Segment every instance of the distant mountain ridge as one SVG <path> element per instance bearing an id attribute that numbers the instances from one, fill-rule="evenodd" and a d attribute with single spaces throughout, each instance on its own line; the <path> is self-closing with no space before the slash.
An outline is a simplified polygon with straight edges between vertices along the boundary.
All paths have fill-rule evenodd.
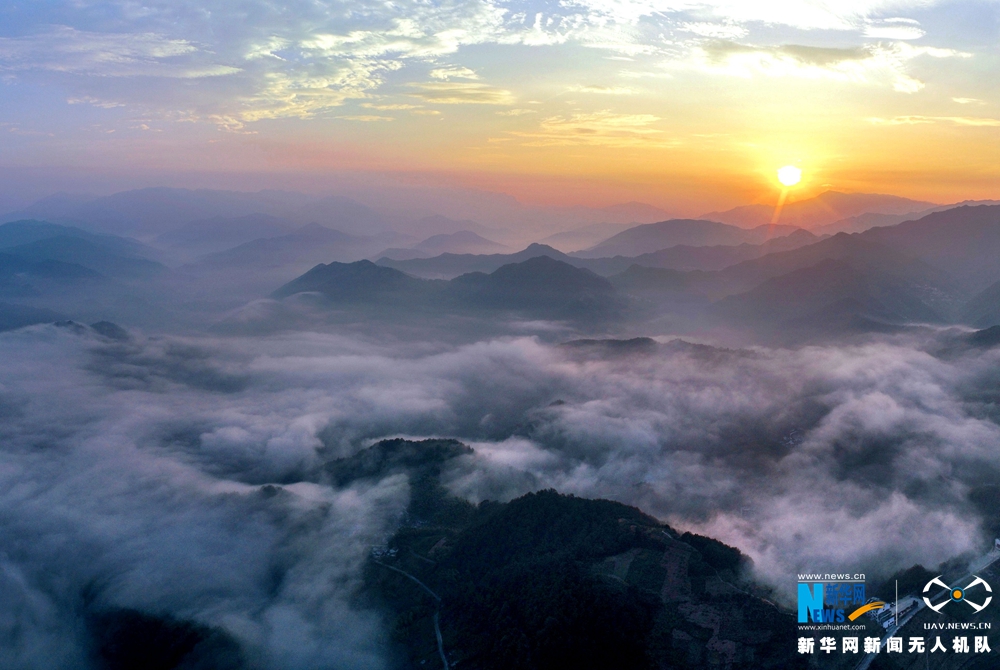
<path id="1" fill-rule="evenodd" d="M 480 254 L 501 253 L 509 251 L 508 247 L 485 238 L 472 231 L 463 230 L 454 233 L 434 235 L 408 248 L 389 248 L 375 256 L 379 258 L 388 258 L 392 260 L 409 260 L 417 258 L 430 258 L 444 253 L 467 254 Z"/>
<path id="2" fill-rule="evenodd" d="M 538 241 L 538 243 L 548 245 L 567 253 L 579 251 L 589 248 L 622 231 L 634 226 L 636 224 L 606 223 L 587 225 L 551 235 Z"/>
<path id="3" fill-rule="evenodd" d="M 678 270 L 720 270 L 743 261 L 761 257 L 774 252 L 790 250 L 818 242 L 822 238 L 802 229 L 797 229 L 786 236 L 772 238 L 760 244 L 743 243 L 738 245 L 721 245 L 701 246 L 679 245 L 632 257 L 618 257 L 630 265 L 634 264 L 647 267 L 666 268 Z M 609 262 L 616 259 L 599 259 Z M 598 259 L 593 259 L 596 266 Z"/>
<path id="4" fill-rule="evenodd" d="M 395 294 L 407 299 L 436 288 L 436 282 L 414 278 L 394 269 L 380 266 L 366 260 L 349 263 L 338 263 L 320 264 L 273 292 L 272 297 L 280 299 L 304 292 L 320 293 L 332 301 L 361 303 L 390 298 Z"/>
<path id="5" fill-rule="evenodd" d="M 288 219 L 292 223 L 299 226 L 314 222 L 357 235 L 374 234 L 388 231 L 389 225 L 382 215 L 354 200 L 341 196 L 318 197 L 279 191 L 260 191 L 252 193 L 203 189 L 199 190 L 158 187 L 127 191 L 83 201 L 73 200 L 43 200 L 25 209 L 8 215 L 3 219 L 41 218 L 56 222 L 83 225 L 94 231 L 151 239 L 195 221 L 219 218 L 236 218 L 259 214 Z"/>
<path id="6" fill-rule="evenodd" d="M 792 249 L 807 245 L 820 239 L 804 230 L 796 229 L 789 235 L 773 238 L 761 244 L 720 245 L 699 247 L 680 245 L 641 255 L 585 258 L 577 254 L 566 254 L 546 245 L 535 243 L 518 252 L 507 254 L 444 254 L 427 258 L 395 258 L 384 256 L 378 259 L 377 263 L 425 278 L 450 279 L 467 272 L 491 272 L 504 264 L 521 262 L 531 257 L 544 255 L 580 268 L 585 268 L 603 276 L 610 276 L 624 271 L 634 264 L 646 266 L 690 270 L 715 270 L 776 251 Z"/>
<path id="7" fill-rule="evenodd" d="M 277 190 L 241 191 L 161 187 L 142 188 L 105 195 L 56 193 L 0 217 L 0 222 L 31 218 L 81 226 L 93 231 L 132 236 L 147 242 L 193 222 L 263 215 L 286 220 L 296 227 L 315 222 L 357 236 L 371 236 L 395 230 L 414 240 L 466 230 L 500 242 L 525 241 L 521 233 L 508 230 L 509 226 L 525 225 L 549 235 L 576 225 L 609 223 L 647 222 L 670 217 L 669 212 L 637 201 L 604 207 L 524 205 L 511 196 L 474 190 L 448 189 L 423 197 L 419 190 L 406 187 L 391 193 L 374 184 L 362 181 L 339 185 L 343 194 L 326 196 Z"/>
<path id="8" fill-rule="evenodd" d="M 156 251 L 132 239 L 113 235 L 98 234 L 72 226 L 57 224 L 47 221 L 31 219 L 21 219 L 0 224 L 0 249 L 23 245 L 57 237 L 66 237 L 82 239 L 99 245 L 115 253 L 137 257 L 151 258 L 156 255 Z"/>
<path id="9" fill-rule="evenodd" d="M 868 214 L 887 214 L 898 215 L 924 211 L 939 206 L 934 203 L 881 194 L 852 194 L 833 191 L 827 191 L 811 198 L 787 203 L 783 206 L 778 223 L 812 230 L 847 218 Z M 737 207 L 729 210 L 710 212 L 698 217 L 699 219 L 717 221 L 746 228 L 768 225 L 772 221 L 776 207 L 772 205 L 756 204 Z"/>
<path id="10" fill-rule="evenodd" d="M 250 214 L 239 217 L 224 217 L 220 216 L 193 221 L 159 235 L 154 239 L 154 243 L 195 256 L 224 251 L 260 238 L 269 238 L 291 233 L 297 226 L 288 220 L 265 214 Z"/>
<path id="11" fill-rule="evenodd" d="M 772 253 L 757 259 L 745 261 L 714 273 L 705 273 L 702 280 L 705 286 L 725 294 L 732 294 L 758 286 L 768 280 L 830 260 L 844 261 L 855 267 L 886 275 L 893 275 L 914 282 L 955 290 L 954 282 L 947 273 L 874 240 L 864 238 L 862 234 L 851 235 L 841 233 L 824 240 L 792 250 Z"/>
<path id="12" fill-rule="evenodd" d="M 206 255 L 177 269 L 178 273 L 197 281 L 211 281 L 247 296 L 258 294 L 270 286 L 289 281 L 318 263 L 330 261 L 349 262 L 364 258 L 392 241 L 395 234 L 389 233 L 380 236 L 358 237 L 313 223 L 277 237 L 255 239 L 227 250 Z"/>
<path id="13" fill-rule="evenodd" d="M 926 262 L 952 275 L 972 291 L 981 290 L 1000 279 L 1000 205 L 979 205 L 953 208 L 933 213 L 914 221 L 909 221 L 890 227 L 874 228 L 859 234 L 863 238 L 879 243 Z"/>
<path id="14" fill-rule="evenodd" d="M 3 249 L 4 253 L 17 256 L 34 262 L 53 261 L 80 265 L 94 270 L 104 275 L 119 279 L 146 279 L 167 273 L 168 269 L 160 263 L 143 258 L 117 253 L 101 244 L 82 237 L 68 236 L 57 236 Z"/>
<path id="15" fill-rule="evenodd" d="M 271 297 L 281 299 L 305 292 L 319 293 L 332 302 L 371 306 L 388 305 L 409 309 L 470 310 L 490 310 L 530 312 L 554 318 L 604 318 L 624 307 L 612 284 L 594 273 L 543 255 L 504 265 L 490 273 L 474 272 L 463 274 L 449 281 L 417 278 L 395 269 L 366 261 L 320 264 L 273 292 Z"/>
<path id="16" fill-rule="evenodd" d="M 797 230 L 795 226 L 760 226 L 749 230 L 721 222 L 693 219 L 674 219 L 655 223 L 636 226 L 621 232 L 586 250 L 571 255 L 580 258 L 592 258 L 622 256 L 635 256 L 679 245 L 696 246 L 735 245 L 744 243 L 759 244 L 771 238 L 785 236 Z"/>
<path id="17" fill-rule="evenodd" d="M 829 330 L 839 335 L 845 326 L 860 325 L 859 319 L 890 324 L 913 322 L 934 323 L 943 321 L 942 315 L 929 304 L 919 286 L 902 277 L 877 271 L 870 267 L 860 267 L 848 261 L 827 258 L 813 266 L 797 269 L 783 275 L 769 279 L 745 293 L 727 297 L 717 303 L 716 309 L 731 317 L 779 332 L 795 327 L 810 327 Z M 833 329 L 830 318 L 840 321 Z"/>
<path id="18" fill-rule="evenodd" d="M 95 234 L 75 227 L 34 220 L 20 220 L 0 225 L 0 253 L 4 257 L 3 265 L 9 275 L 8 282 L 23 279 L 24 287 L 40 280 L 53 286 L 52 282 L 71 284 L 75 281 L 108 278 L 131 280 L 143 280 L 164 275 L 169 271 L 164 265 L 146 256 L 157 253 L 134 240 L 117 236 Z"/>
<path id="19" fill-rule="evenodd" d="M 24 327 L 41 323 L 50 323 L 56 321 L 64 320 L 65 316 L 51 310 L 16 304 L 0 303 L 0 332 Z"/>
<path id="20" fill-rule="evenodd" d="M 811 231 L 817 234 L 835 234 L 839 232 L 863 232 L 872 228 L 894 226 L 904 222 L 918 220 L 934 213 L 966 206 L 1000 205 L 1000 201 L 992 200 L 984 200 L 982 201 L 967 201 L 946 205 L 937 206 L 924 210 L 903 214 L 890 214 L 868 213 L 842 219 L 833 223 L 817 227 Z"/>
<path id="21" fill-rule="evenodd" d="M 518 263 L 504 265 L 490 274 L 472 273 L 460 276 L 451 281 L 448 287 L 451 294 L 463 303 L 492 308 L 534 311 L 561 316 L 577 315 L 592 318 L 603 317 L 624 307 L 610 281 L 590 271 L 543 255 Z"/>
<path id="22" fill-rule="evenodd" d="M 458 254 L 446 253 L 432 258 L 398 261 L 387 258 L 380 258 L 376 262 L 381 265 L 426 278 L 443 279 L 452 279 L 460 275 L 472 272 L 492 272 L 507 264 L 522 262 L 538 256 L 545 256 L 572 264 L 573 258 L 549 246 L 533 243 L 520 252 L 509 254 Z"/>

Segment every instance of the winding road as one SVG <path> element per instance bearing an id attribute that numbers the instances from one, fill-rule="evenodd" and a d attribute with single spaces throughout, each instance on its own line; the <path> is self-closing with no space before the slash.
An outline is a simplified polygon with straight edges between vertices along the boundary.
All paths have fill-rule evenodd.
<path id="1" fill-rule="evenodd" d="M 443 646 L 443 639 L 440 627 L 440 610 L 441 598 L 437 594 L 418 578 L 403 570 L 389 565 L 373 559 L 373 562 L 390 570 L 400 573 L 417 584 L 431 596 L 434 598 L 437 603 L 438 607 L 433 617 L 433 622 L 438 650 L 443 664 L 444 670 L 451 670 Z"/>

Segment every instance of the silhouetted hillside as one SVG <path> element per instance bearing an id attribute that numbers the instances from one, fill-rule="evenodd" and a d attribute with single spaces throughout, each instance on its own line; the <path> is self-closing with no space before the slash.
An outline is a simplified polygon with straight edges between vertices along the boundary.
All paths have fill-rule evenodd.
<path id="1" fill-rule="evenodd" d="M 810 229 L 836 222 L 840 220 L 869 213 L 884 214 L 906 214 L 923 211 L 935 207 L 935 203 L 916 201 L 896 196 L 875 194 L 851 194 L 832 191 L 827 191 L 812 198 L 786 203 L 781 212 L 779 224 L 802 227 Z M 710 212 L 699 218 L 750 228 L 769 224 L 774 214 L 774 206 L 759 204 L 743 206 L 721 212 Z"/>
<path id="2" fill-rule="evenodd" d="M 675 219 L 656 223 L 642 225 L 627 229 L 584 251 L 572 255 L 581 258 L 594 258 L 620 256 L 632 257 L 679 245 L 695 246 L 736 245 L 744 243 L 759 244 L 771 238 L 785 236 L 795 231 L 794 226 L 763 226 L 749 230 L 713 221 L 685 219 Z"/>
<path id="3" fill-rule="evenodd" d="M 520 263 L 507 264 L 490 274 L 472 273 L 457 277 L 448 284 L 448 293 L 454 299 L 464 304 L 506 310 L 524 310 L 556 316 L 606 316 L 625 307 L 610 282 L 594 273 L 545 256 L 539 256 Z"/>
<path id="4" fill-rule="evenodd" d="M 99 273 L 77 264 L 50 260 L 37 261 L 0 252 L 0 295 L 7 297 L 17 297 L 36 296 L 47 290 L 60 291 L 73 286 L 84 286 L 89 283 L 102 281 L 106 278 Z"/>
<path id="5" fill-rule="evenodd" d="M 700 271 L 684 272 L 669 269 L 645 267 L 633 265 L 625 271 L 609 278 L 616 289 L 629 300 L 631 318 L 638 321 L 657 319 L 665 314 L 699 321 L 712 300 L 697 287 L 704 274 Z"/>
<path id="6" fill-rule="evenodd" d="M 273 238 L 291 233 L 297 227 L 288 220 L 264 214 L 251 214 L 240 217 L 215 217 L 191 222 L 162 234 L 155 239 L 155 243 L 166 247 L 184 252 L 194 257 L 224 251 L 261 238 Z"/>
<path id="7" fill-rule="evenodd" d="M 310 224 L 299 229 L 290 234 L 254 240 L 224 251 L 204 256 L 195 263 L 192 267 L 217 270 L 240 267 L 265 268 L 303 262 L 308 257 L 320 255 L 344 259 L 351 255 L 351 250 L 361 245 L 364 241 L 345 233 L 315 224 Z"/>
<path id="8" fill-rule="evenodd" d="M 4 253 L 35 262 L 50 261 L 73 264 L 85 267 L 103 275 L 119 279 L 150 279 L 167 273 L 168 269 L 158 262 L 134 256 L 124 255 L 100 243 L 84 237 L 68 236 L 58 236 L 38 240 L 25 244 L 4 249 Z"/>
<path id="9" fill-rule="evenodd" d="M 716 273 L 705 273 L 703 284 L 725 295 L 744 292 L 761 284 L 766 280 L 816 265 L 822 261 L 831 259 L 848 262 L 854 267 L 927 287 L 930 293 L 940 292 L 939 301 L 949 300 L 949 292 L 954 291 L 955 287 L 948 274 L 921 261 L 908 256 L 887 245 L 883 245 L 859 235 L 850 235 L 842 233 L 825 240 L 790 251 L 774 253 L 732 266 Z"/>
<path id="10" fill-rule="evenodd" d="M 655 340 L 647 337 L 637 337 L 628 339 L 583 339 L 570 341 L 562 344 L 562 347 L 574 352 L 581 352 L 592 353 L 599 356 L 627 356 L 637 354 L 645 355 L 655 353 L 658 346 Z"/>
<path id="11" fill-rule="evenodd" d="M 359 237 L 375 236 L 389 232 L 389 226 L 383 216 L 371 208 L 345 196 L 328 196 L 320 199 L 307 201 L 303 204 L 288 210 L 283 216 L 300 224 L 317 223 L 325 227 L 335 229 Z"/>
<path id="12" fill-rule="evenodd" d="M 0 250 L 58 237 L 79 238 L 102 247 L 115 254 L 132 257 L 154 259 L 158 253 L 155 249 L 146 246 L 133 239 L 111 235 L 97 234 L 75 227 L 37 220 L 17 220 L 0 225 Z"/>
<path id="13" fill-rule="evenodd" d="M 965 322 L 976 327 L 984 328 L 1000 324 L 1000 282 L 996 282 L 972 297 L 966 304 L 963 309 L 962 317 Z"/>
<path id="14" fill-rule="evenodd" d="M 310 224 L 296 230 L 290 234 L 254 240 L 225 251 L 207 255 L 179 268 L 178 272 L 196 282 L 211 282 L 217 286 L 225 286 L 227 291 L 249 296 L 258 295 L 274 286 L 287 282 L 318 264 L 331 262 L 349 263 L 365 257 L 378 249 L 384 248 L 393 237 L 357 237 L 316 224 Z"/>
<path id="15" fill-rule="evenodd" d="M 636 224 L 608 223 L 598 223 L 584 226 L 551 235 L 539 241 L 539 243 L 551 246 L 567 253 L 579 251 L 593 246 L 624 230 L 634 226 Z"/>
<path id="16" fill-rule="evenodd" d="M 271 294 L 278 299 L 304 292 L 319 292 L 331 301 L 376 309 L 389 308 L 401 315 L 413 309 L 428 312 L 480 315 L 498 311 L 527 313 L 540 318 L 567 319 L 607 318 L 620 312 L 624 305 L 611 283 L 593 273 L 541 255 L 520 263 L 507 264 L 490 274 L 469 273 L 450 281 L 418 279 L 394 269 L 365 261 L 319 265 Z"/>
<path id="17" fill-rule="evenodd" d="M 471 231 L 466 230 L 448 234 L 440 234 L 432 236 L 411 247 L 387 249 L 377 255 L 378 259 L 385 258 L 392 260 L 408 260 L 420 258 L 429 258 L 446 253 L 459 254 L 491 254 L 502 253 L 508 250 L 506 246 L 487 239 Z"/>
<path id="18" fill-rule="evenodd" d="M 636 264 L 641 266 L 682 270 L 720 270 L 744 261 L 762 257 L 771 253 L 795 249 L 817 242 L 820 238 L 805 230 L 797 229 L 787 235 L 769 240 L 761 244 L 752 244 L 700 246 L 680 245 L 627 258 L 628 265 Z M 594 259 L 593 264 L 598 262 L 605 259 Z M 592 264 L 591 269 L 596 269 Z"/>
<path id="19" fill-rule="evenodd" d="M 91 638 L 95 667 L 104 670 L 192 670 L 211 668 L 215 670 L 241 670 L 247 666 L 240 644 L 229 634 L 221 629 L 167 616 L 160 616 L 131 609 L 115 608 L 92 613 L 86 618 L 87 632 Z"/>
<path id="20" fill-rule="evenodd" d="M 961 206 L 932 214 L 921 219 L 883 228 L 875 228 L 860 234 L 862 238 L 881 244 L 896 251 L 921 260 L 954 276 L 967 290 L 979 291 L 1000 280 L 1000 221 L 1000 205 Z"/>
<path id="21" fill-rule="evenodd" d="M 283 218 L 299 226 L 314 222 L 360 236 L 383 233 L 389 228 L 382 216 L 370 208 L 349 198 L 338 196 L 320 198 L 303 194 L 271 190 L 252 192 L 156 187 L 121 192 L 108 196 L 79 199 L 71 198 L 41 201 L 20 211 L 8 215 L 5 219 L 39 218 L 64 223 L 81 224 L 93 230 L 150 239 L 195 221 L 218 218 L 235 218 L 261 214 Z"/>
<path id="22" fill-rule="evenodd" d="M 334 301 L 341 302 L 369 303 L 400 298 L 409 300 L 421 295 L 435 284 L 427 280 L 416 279 L 394 269 L 379 266 L 364 260 L 352 263 L 337 263 L 321 264 L 275 291 L 273 297 L 282 298 L 303 292 L 317 292 Z"/>
<path id="23" fill-rule="evenodd" d="M 388 613 L 395 640 L 405 650 L 399 666 L 410 669 L 440 665 L 442 652 L 452 667 L 484 670 L 577 668 L 593 669 L 749 667 L 764 668 L 804 668 L 808 661 L 795 654 L 795 618 L 752 594 L 757 587 L 745 579 L 746 560 L 739 551 L 710 538 L 678 533 L 637 509 L 608 500 L 588 500 L 544 490 L 506 503 L 487 502 L 445 515 L 414 517 L 375 552 L 365 571 L 366 592 Z M 425 505 L 428 499 L 420 493 L 416 504 Z M 424 483 L 420 491 L 441 491 Z M 441 630 L 440 647 L 436 640 L 435 626 Z M 410 443 L 413 451 L 428 443 Z M 727 620 L 721 628 L 711 622 Z"/>
<path id="24" fill-rule="evenodd" d="M 919 286 L 893 275 L 875 271 L 870 267 L 858 267 L 844 260 L 826 259 L 814 266 L 797 270 L 766 281 L 749 292 L 725 298 L 716 304 L 717 311 L 729 318 L 770 331 L 823 334 L 831 336 L 853 331 L 873 332 L 885 330 L 884 325 L 914 322 L 940 322 L 943 318 L 930 306 Z"/>
<path id="25" fill-rule="evenodd" d="M 434 279 L 452 279 L 461 275 L 474 272 L 490 273 L 505 265 L 522 262 L 540 256 L 546 256 L 560 261 L 572 263 L 574 259 L 553 248 L 539 244 L 531 244 L 522 251 L 510 254 L 491 254 L 485 255 L 445 253 L 432 258 L 397 261 L 381 257 L 376 263 L 417 276 Z"/>
<path id="26" fill-rule="evenodd" d="M 40 323 L 49 323 L 65 319 L 65 316 L 51 310 L 36 308 L 24 305 L 0 303 L 0 331 L 11 330 Z"/>

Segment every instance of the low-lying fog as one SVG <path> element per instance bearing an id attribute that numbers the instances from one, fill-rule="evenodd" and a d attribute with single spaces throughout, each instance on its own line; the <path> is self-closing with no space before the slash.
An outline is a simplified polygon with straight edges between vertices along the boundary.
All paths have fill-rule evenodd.
<path id="1" fill-rule="evenodd" d="M 86 664 L 80 613 L 88 608 L 129 607 L 220 626 L 237 638 L 260 667 L 382 668 L 386 635 L 375 612 L 359 611 L 351 599 L 365 555 L 397 525 L 409 499 L 405 475 L 338 490 L 326 479 L 322 465 L 388 436 L 455 437 L 477 450 L 451 463 L 444 478 L 453 492 L 473 500 L 506 499 L 541 488 L 632 503 L 678 527 L 717 537 L 751 555 L 759 578 L 788 594 L 799 571 L 847 570 L 884 575 L 919 562 L 927 566 L 982 547 L 989 538 L 972 498 L 1000 473 L 995 389 L 1000 381 L 1000 351 L 955 348 L 947 333 L 868 340 L 850 345 L 773 349 L 723 350 L 664 341 L 655 348 L 622 353 L 595 347 L 567 347 L 524 336 L 445 345 L 304 332 L 251 338 L 148 336 L 134 332 L 129 340 L 110 340 L 88 329 L 42 325 L 0 334 L 0 528 L 6 549 L 0 561 L 0 667 L 80 667 Z"/>

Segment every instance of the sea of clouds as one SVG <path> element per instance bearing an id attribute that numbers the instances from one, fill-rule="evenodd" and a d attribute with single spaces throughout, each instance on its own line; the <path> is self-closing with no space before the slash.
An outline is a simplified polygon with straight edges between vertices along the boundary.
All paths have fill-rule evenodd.
<path id="1" fill-rule="evenodd" d="M 0 334 L 0 667 L 87 667 L 86 611 L 126 607 L 220 627 L 240 641 L 253 668 L 380 668 L 386 664 L 387 635 L 377 615 L 352 601 L 367 551 L 393 531 L 407 508 L 409 489 L 404 474 L 334 488 L 325 475 L 324 464 L 387 436 L 456 437 L 477 450 L 450 463 L 443 478 L 453 492 L 473 500 L 508 499 L 539 488 L 630 502 L 676 526 L 720 538 L 752 556 L 758 577 L 786 592 L 798 572 L 831 570 L 884 574 L 919 562 L 929 566 L 984 546 L 982 520 L 969 499 L 971 489 L 1000 482 L 1000 428 L 993 391 L 1000 381 L 1000 350 L 942 350 L 932 337 L 793 349 L 723 350 L 664 343 L 653 353 L 620 354 L 551 345 L 530 337 L 509 337 L 470 344 L 388 343 L 332 334 L 300 333 L 251 338 L 135 336 L 118 342 L 85 330 L 46 325 Z"/>

